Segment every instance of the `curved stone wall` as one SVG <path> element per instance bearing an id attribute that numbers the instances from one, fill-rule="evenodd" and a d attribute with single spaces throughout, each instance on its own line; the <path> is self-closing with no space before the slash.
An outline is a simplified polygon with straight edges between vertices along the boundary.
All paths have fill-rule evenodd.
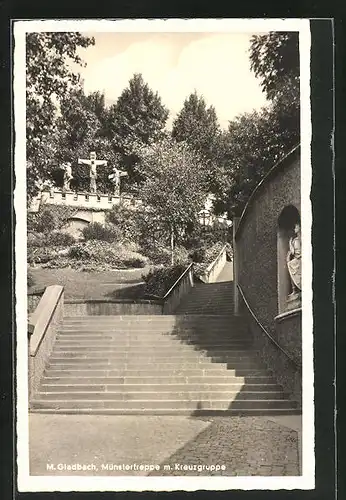
<path id="1" fill-rule="evenodd" d="M 298 147 L 279 164 L 274 167 L 258 186 L 240 218 L 235 236 L 238 260 L 237 264 L 238 280 L 251 307 L 264 327 L 273 332 L 275 325 L 274 319 L 280 312 L 278 308 L 278 268 L 277 255 L 278 221 L 280 215 L 285 206 L 294 205 L 301 214 L 300 197 L 300 148 Z"/>
<path id="2" fill-rule="evenodd" d="M 284 314 L 282 303 L 286 303 L 286 296 L 284 302 L 281 297 L 283 286 L 280 277 L 283 273 L 281 267 L 286 267 L 285 258 L 280 253 L 280 237 L 279 218 L 285 208 L 294 206 L 301 215 L 300 170 L 300 147 L 297 147 L 268 173 L 253 193 L 238 222 L 234 238 L 235 250 L 236 282 L 239 284 L 249 306 L 260 323 L 297 364 L 286 363 L 278 349 L 268 339 L 262 330 L 251 320 L 249 324 L 256 348 L 260 351 L 269 368 L 273 370 L 279 381 L 288 391 L 294 399 L 299 400 L 301 396 L 297 376 L 301 362 L 301 311 Z M 249 319 L 248 312 L 244 302 L 239 297 L 239 312 Z"/>

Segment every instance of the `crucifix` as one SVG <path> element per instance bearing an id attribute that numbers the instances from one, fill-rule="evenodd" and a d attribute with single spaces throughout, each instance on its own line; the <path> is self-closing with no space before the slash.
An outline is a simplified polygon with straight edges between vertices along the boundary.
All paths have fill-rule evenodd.
<path id="1" fill-rule="evenodd" d="M 96 152 L 91 152 L 90 155 L 90 159 L 78 159 L 78 164 L 85 164 L 90 166 L 90 191 L 91 193 L 95 193 L 97 188 L 96 184 L 97 176 L 97 166 L 106 166 L 108 161 L 104 160 L 97 160 L 96 157 Z"/>
<path id="2" fill-rule="evenodd" d="M 112 172 L 108 177 L 114 185 L 114 195 L 116 196 L 120 196 L 120 178 L 128 175 L 128 173 L 120 170 L 115 167 L 112 170 Z"/>

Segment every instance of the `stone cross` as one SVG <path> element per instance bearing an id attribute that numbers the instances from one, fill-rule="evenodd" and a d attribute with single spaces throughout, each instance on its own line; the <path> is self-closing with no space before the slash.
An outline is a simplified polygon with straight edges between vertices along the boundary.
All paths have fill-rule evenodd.
<path id="1" fill-rule="evenodd" d="M 114 195 L 116 196 L 120 196 L 120 178 L 128 175 L 128 173 L 120 170 L 115 167 L 112 170 L 112 172 L 108 177 L 114 185 Z"/>
<path id="2" fill-rule="evenodd" d="M 99 166 L 106 166 L 108 161 L 104 160 L 97 160 L 96 157 L 96 153 L 91 151 L 90 155 L 90 159 L 78 159 L 78 164 L 85 164 L 90 166 L 90 192 L 94 193 L 96 192 L 97 168 Z"/>

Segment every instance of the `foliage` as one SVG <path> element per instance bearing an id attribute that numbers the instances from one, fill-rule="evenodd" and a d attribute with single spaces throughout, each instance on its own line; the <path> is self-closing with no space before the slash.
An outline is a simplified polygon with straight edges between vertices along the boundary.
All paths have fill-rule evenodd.
<path id="1" fill-rule="evenodd" d="M 67 247 L 72 245 L 75 243 L 75 239 L 72 235 L 65 232 L 59 231 L 54 231 L 47 234 L 45 244 L 48 246 L 56 246 Z"/>
<path id="2" fill-rule="evenodd" d="M 220 165 L 222 159 L 224 154 L 224 145 L 221 131 L 215 110 L 213 106 L 207 107 L 206 103 L 203 97 L 198 95 L 195 90 L 184 102 L 183 107 L 173 122 L 172 131 L 172 137 L 179 141 L 186 141 L 203 159 L 207 172 L 208 190 L 215 193 L 215 188 L 222 179 L 224 172 Z"/>
<path id="3" fill-rule="evenodd" d="M 71 164 L 73 178 L 70 183 L 71 189 L 89 190 L 90 176 L 90 169 L 88 165 L 78 163 L 79 158 L 89 158 L 91 151 L 95 151 L 98 158 L 107 160 L 107 165 L 97 169 L 97 190 L 101 193 L 109 193 L 113 188 L 108 176 L 111 172 L 112 168 L 118 161 L 112 147 L 112 143 L 107 136 L 106 126 L 108 118 L 108 110 L 105 105 L 105 98 L 102 93 L 96 92 L 86 95 L 83 89 L 76 88 L 67 93 L 61 100 L 61 115 L 57 121 L 58 132 L 58 149 L 54 157 L 55 168 L 52 172 L 52 176 L 56 184 L 62 187 L 63 183 L 63 173 L 59 165 L 68 160 Z"/>
<path id="4" fill-rule="evenodd" d="M 295 129 L 288 129 L 282 130 L 280 121 L 274 108 L 264 108 L 260 111 L 242 115 L 231 122 L 228 129 L 229 141 L 227 159 L 230 183 L 224 193 L 220 194 L 219 199 L 223 199 L 224 204 L 219 206 L 220 210 L 227 210 L 230 216 L 240 214 L 253 190 L 268 171 L 286 154 L 299 142 L 299 132 Z"/>
<path id="5" fill-rule="evenodd" d="M 250 56 L 251 68 L 255 74 L 261 81 L 261 85 L 269 100 L 276 100 L 286 85 L 289 78 L 296 86 L 298 101 L 299 99 L 299 36 L 298 32 L 269 32 L 268 34 L 262 35 L 254 35 L 251 39 Z"/>
<path id="6" fill-rule="evenodd" d="M 129 178 L 124 180 L 124 185 L 141 182 L 144 173 L 138 156 L 135 151 L 135 144 L 145 145 L 161 137 L 168 115 L 168 111 L 162 103 L 159 95 L 149 88 L 148 84 L 144 82 L 143 78 L 141 74 L 135 74 L 130 80 L 127 88 L 124 89 L 117 102 L 109 109 L 108 120 L 108 137 L 112 140 L 114 152 L 118 154 L 120 167 L 128 172 Z"/>
<path id="7" fill-rule="evenodd" d="M 119 244 L 115 245 L 105 241 L 95 240 L 91 240 L 84 243 L 79 243 L 70 248 L 69 253 L 69 257 L 81 263 L 80 261 L 103 265 L 104 263 L 110 268 L 146 267 L 144 266 L 148 264 L 148 259 L 144 256 L 138 253 L 128 249 L 126 245 Z"/>
<path id="8" fill-rule="evenodd" d="M 106 217 L 108 223 L 112 224 L 118 228 L 123 238 L 131 241 L 136 242 L 139 240 L 141 231 L 143 226 L 141 223 L 142 218 L 138 210 L 124 206 L 122 203 L 118 205 L 114 205 L 110 211 L 108 212 Z"/>
<path id="9" fill-rule="evenodd" d="M 193 250 L 192 251 L 189 255 L 192 261 L 196 263 L 202 263 L 204 260 L 205 262 L 206 255 L 206 251 L 205 247 L 200 247 Z"/>
<path id="10" fill-rule="evenodd" d="M 195 226 L 191 231 L 188 231 L 182 241 L 182 244 L 188 249 L 196 249 L 202 247 L 207 247 L 219 241 L 226 242 L 232 238 L 232 230 L 219 221 L 215 221 L 212 225 L 208 226 L 204 226 L 200 224 Z"/>
<path id="11" fill-rule="evenodd" d="M 42 233 L 39 233 L 35 231 L 30 230 L 27 235 L 27 247 L 30 248 L 35 248 L 40 247 L 45 245 L 46 239 L 46 234 L 41 232 Z"/>
<path id="12" fill-rule="evenodd" d="M 214 142 L 220 131 L 219 125 L 215 110 L 213 106 L 207 108 L 206 103 L 203 97 L 194 92 L 184 101 L 183 107 L 175 119 L 172 128 L 172 137 L 179 141 L 185 141 L 206 158 L 210 159 L 214 157 Z"/>
<path id="13" fill-rule="evenodd" d="M 196 264 L 194 266 L 194 271 L 196 275 L 202 274 L 207 268 L 218 256 L 225 244 L 222 242 L 216 242 L 211 247 L 203 248 L 204 252 L 203 261 L 196 261 Z M 231 253 L 231 248 L 228 243 L 228 254 Z"/>
<path id="14" fill-rule="evenodd" d="M 179 264 L 174 266 L 166 267 L 154 268 L 150 270 L 147 274 L 143 274 L 142 278 L 145 283 L 145 293 L 152 296 L 163 297 L 171 287 L 186 269 L 186 265 Z"/>
<path id="15" fill-rule="evenodd" d="M 54 230 L 57 226 L 57 219 L 54 210 L 46 207 L 41 211 L 40 211 L 36 220 L 36 231 L 38 232 L 42 232 L 46 233 Z"/>
<path id="16" fill-rule="evenodd" d="M 174 249 L 174 260 L 175 264 L 189 264 L 190 262 L 189 253 L 185 247 L 181 245 L 176 245 Z"/>
<path id="17" fill-rule="evenodd" d="M 151 264 L 156 265 L 160 265 L 169 266 L 171 262 L 171 252 L 168 247 L 161 244 L 149 244 L 147 242 L 141 246 L 141 252 L 149 258 Z"/>
<path id="18" fill-rule="evenodd" d="M 82 233 L 85 240 L 97 240 L 109 242 L 119 241 L 121 238 L 121 229 L 111 225 L 104 226 L 98 222 L 94 222 L 89 224 L 88 226 L 83 229 Z"/>
<path id="19" fill-rule="evenodd" d="M 266 94 L 268 99 L 272 101 L 274 120 L 280 132 L 282 143 L 290 142 L 290 138 L 292 134 L 299 136 L 300 126 L 300 75 L 299 52 L 299 34 L 296 32 L 271 32 L 265 35 L 260 35 L 252 37 L 251 42 L 250 55 L 251 67 L 255 74 L 260 79 L 263 90 Z"/>
<path id="20" fill-rule="evenodd" d="M 198 155 L 183 142 L 178 143 L 171 139 L 164 139 L 141 150 L 142 161 L 146 171 L 147 177 L 141 189 L 141 197 L 146 208 L 145 213 L 154 225 L 154 230 L 168 239 L 170 235 L 179 240 L 186 229 L 198 223 L 198 213 L 203 206 L 206 198 L 205 173 L 204 167 Z"/>
<path id="21" fill-rule="evenodd" d="M 56 247 L 65 247 L 73 245 L 75 242 L 75 238 L 71 235 L 67 233 L 57 230 L 53 230 L 55 231 L 43 232 L 29 231 L 27 237 L 27 244 L 28 248 L 36 248 L 45 246 Z"/>
<path id="22" fill-rule="evenodd" d="M 240 215 L 252 191 L 272 166 L 285 156 L 299 142 L 300 128 L 299 61 L 298 34 L 293 32 L 287 33 L 276 32 L 252 37 L 250 47 L 250 59 L 251 67 L 255 74 L 260 80 L 263 89 L 270 102 L 268 106 L 259 111 L 244 114 L 237 117 L 229 123 L 228 130 L 222 134 L 222 147 L 224 152 L 220 162 L 220 168 L 225 175 L 218 175 L 215 190 L 217 197 L 215 208 L 216 212 L 227 211 L 229 216 Z"/>
<path id="23" fill-rule="evenodd" d="M 28 248 L 27 259 L 28 264 L 41 264 L 46 263 L 54 259 L 60 259 L 60 254 L 61 248 L 57 247 L 50 247 L 45 246 L 41 247 Z"/>
<path id="24" fill-rule="evenodd" d="M 35 32 L 26 34 L 26 101 L 27 133 L 26 141 L 27 147 L 27 189 L 29 198 L 37 193 L 38 188 L 37 183 L 41 180 L 46 178 L 51 155 L 57 150 L 56 131 L 56 120 L 58 113 L 59 102 L 69 88 L 78 85 L 79 76 L 70 70 L 69 62 L 83 64 L 77 50 L 81 47 L 85 48 L 94 43 L 92 38 L 84 36 L 77 32 L 68 33 L 60 32 Z"/>
<path id="25" fill-rule="evenodd" d="M 35 281 L 31 272 L 29 270 L 27 273 L 27 287 L 30 288 L 34 286 L 35 285 Z"/>

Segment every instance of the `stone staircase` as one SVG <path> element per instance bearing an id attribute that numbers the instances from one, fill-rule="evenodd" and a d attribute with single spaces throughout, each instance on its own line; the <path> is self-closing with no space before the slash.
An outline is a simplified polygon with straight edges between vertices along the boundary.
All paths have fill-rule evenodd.
<path id="1" fill-rule="evenodd" d="M 211 284 L 197 283 L 185 299 L 178 307 L 175 314 L 195 315 L 196 314 L 219 315 L 228 317 L 232 316 L 233 308 L 233 299 L 234 295 L 233 286 L 233 282 L 220 282 Z"/>
<path id="2" fill-rule="evenodd" d="M 241 318 L 232 315 L 233 282 L 221 282 L 212 284 L 198 284 L 184 301 L 175 315 L 105 316 L 66 317 L 57 337 L 37 395 L 31 402 L 31 411 L 51 413 L 141 414 L 170 415 L 251 414 L 287 414 L 298 413 L 294 402 L 287 397 L 260 359 L 259 353 L 254 351 L 245 325 Z"/>

